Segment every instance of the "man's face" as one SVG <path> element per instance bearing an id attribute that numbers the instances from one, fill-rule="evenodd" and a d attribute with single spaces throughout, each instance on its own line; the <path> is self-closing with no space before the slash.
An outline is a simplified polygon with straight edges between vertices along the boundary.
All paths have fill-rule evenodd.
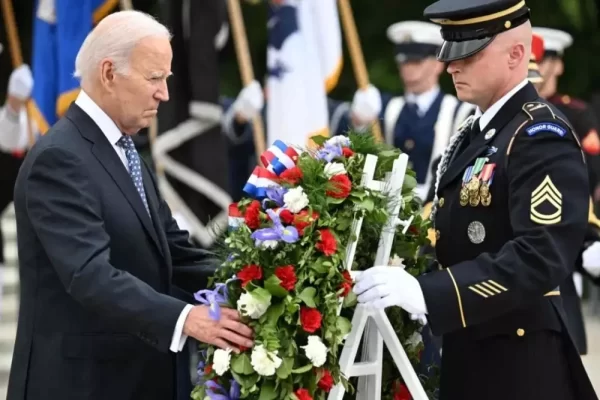
<path id="1" fill-rule="evenodd" d="M 494 92 L 494 88 L 498 86 L 497 83 L 506 72 L 506 65 L 505 61 L 506 55 L 501 52 L 498 47 L 492 43 L 471 57 L 450 62 L 447 67 L 447 71 L 452 77 L 458 98 L 462 101 L 468 102 L 474 104 L 482 104 L 480 100 L 486 101 L 489 94 Z"/>
<path id="2" fill-rule="evenodd" d="M 540 87 L 538 91 L 542 97 L 546 98 L 551 96 L 555 94 L 557 90 L 557 85 L 558 77 L 562 75 L 563 71 L 563 61 L 559 58 L 550 57 L 548 58 L 544 58 L 539 64 L 539 70 L 544 80 Z"/>
<path id="3" fill-rule="evenodd" d="M 130 59 L 129 69 L 125 75 L 116 74 L 112 88 L 112 96 L 119 105 L 117 112 L 120 128 L 127 134 L 134 134 L 143 128 L 148 127 L 155 116 L 160 102 L 168 101 L 169 97 L 166 80 L 171 74 L 172 51 L 169 40 L 165 38 L 148 38 L 143 40 L 133 49 Z"/>
<path id="4" fill-rule="evenodd" d="M 439 76 L 440 63 L 433 57 L 428 57 L 423 59 L 403 62 L 399 64 L 399 69 L 400 75 L 405 87 L 409 88 L 411 87 L 420 86 L 423 82 L 428 81 L 434 76 L 437 81 L 437 76 Z"/>

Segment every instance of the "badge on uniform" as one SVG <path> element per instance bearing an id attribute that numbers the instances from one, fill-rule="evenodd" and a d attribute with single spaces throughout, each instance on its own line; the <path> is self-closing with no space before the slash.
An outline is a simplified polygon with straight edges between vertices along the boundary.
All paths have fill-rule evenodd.
<path id="1" fill-rule="evenodd" d="M 474 165 L 467 168 L 463 176 L 462 187 L 459 196 L 461 206 L 467 206 L 476 207 L 480 204 L 487 207 L 491 204 L 491 198 L 490 187 L 494 175 L 495 163 L 487 164 L 489 159 L 485 157 L 476 158 Z"/>

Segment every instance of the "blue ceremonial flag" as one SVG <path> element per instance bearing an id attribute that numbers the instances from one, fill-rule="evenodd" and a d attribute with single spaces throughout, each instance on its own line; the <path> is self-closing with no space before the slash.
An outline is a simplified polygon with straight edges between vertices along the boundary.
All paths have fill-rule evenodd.
<path id="1" fill-rule="evenodd" d="M 34 82 L 30 111 L 39 131 L 43 134 L 63 115 L 79 93 L 79 81 L 73 76 L 76 56 L 87 35 L 98 22 L 112 11 L 118 4 L 119 0 L 37 0 L 35 10 L 34 21 L 32 67 Z"/>

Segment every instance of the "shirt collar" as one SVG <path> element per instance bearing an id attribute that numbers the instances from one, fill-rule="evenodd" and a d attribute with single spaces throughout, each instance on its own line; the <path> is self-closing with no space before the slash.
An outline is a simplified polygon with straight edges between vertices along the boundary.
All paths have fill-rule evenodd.
<path id="1" fill-rule="evenodd" d="M 475 119 L 479 118 L 479 122 L 480 130 L 483 131 L 488 124 L 510 98 L 513 96 L 522 88 L 528 83 L 528 79 L 525 79 L 517 85 L 500 99 L 490 107 L 483 114 L 478 106 L 474 115 Z"/>
<path id="2" fill-rule="evenodd" d="M 418 94 L 409 93 L 405 94 L 405 98 L 407 102 L 415 103 L 417 106 L 419 111 L 423 114 L 427 112 L 437 97 L 440 91 L 438 84 L 431 89 L 427 91 L 417 95 Z"/>
<path id="3" fill-rule="evenodd" d="M 123 135 L 112 119 L 82 90 L 81 90 L 75 102 L 96 124 L 104 134 L 109 142 L 114 145 L 116 145 L 118 141 Z"/>

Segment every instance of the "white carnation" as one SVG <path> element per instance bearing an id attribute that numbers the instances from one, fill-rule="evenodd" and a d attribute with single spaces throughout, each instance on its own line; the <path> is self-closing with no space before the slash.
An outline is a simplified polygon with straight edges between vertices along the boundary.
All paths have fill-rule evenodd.
<path id="1" fill-rule="evenodd" d="M 330 145 L 338 145 L 342 147 L 349 147 L 350 145 L 350 141 L 348 137 L 341 135 L 337 135 L 325 141 L 325 144 Z"/>
<path id="2" fill-rule="evenodd" d="M 266 240 L 264 241 L 257 241 L 257 244 L 260 248 L 265 249 L 275 249 L 278 245 L 278 241 L 274 240 Z"/>
<path id="3" fill-rule="evenodd" d="M 213 369 L 217 375 L 222 376 L 230 367 L 231 353 L 231 349 L 224 350 L 222 349 L 218 349 L 214 351 L 213 362 Z"/>
<path id="4" fill-rule="evenodd" d="M 270 299 L 267 301 L 262 301 L 254 296 L 250 293 L 243 293 L 239 298 L 237 307 L 239 312 L 244 316 L 248 316 L 253 319 L 259 319 L 267 310 L 270 305 Z"/>
<path id="5" fill-rule="evenodd" d="M 405 268 L 404 262 L 403 264 L 404 259 L 399 257 L 398 257 L 395 253 L 391 259 L 390 258 L 389 265 L 391 266 L 395 266 Z"/>
<path id="6" fill-rule="evenodd" d="M 305 351 L 306 355 L 315 367 L 319 367 L 323 365 L 326 361 L 328 349 L 323 343 L 319 337 L 314 335 L 308 336 L 308 344 L 305 346 L 301 346 Z"/>
<path id="7" fill-rule="evenodd" d="M 414 348 L 418 346 L 422 341 L 422 335 L 417 331 L 415 331 L 406 341 L 406 345 Z"/>
<path id="8" fill-rule="evenodd" d="M 275 374 L 276 370 L 282 364 L 282 359 L 277 356 L 275 352 L 270 352 L 266 350 L 262 344 L 253 348 L 251 356 L 251 364 L 253 368 L 259 375 L 264 376 L 271 376 Z"/>
<path id="9" fill-rule="evenodd" d="M 286 208 L 290 210 L 293 213 L 298 213 L 307 206 L 308 206 L 309 202 L 307 195 L 304 193 L 303 188 L 299 186 L 295 188 L 289 189 L 284 195 L 284 201 Z"/>
<path id="10" fill-rule="evenodd" d="M 324 172 L 327 177 L 330 178 L 336 175 L 340 175 L 348 173 L 347 172 L 343 164 L 341 163 L 336 162 L 332 163 L 328 163 L 325 165 Z"/>

